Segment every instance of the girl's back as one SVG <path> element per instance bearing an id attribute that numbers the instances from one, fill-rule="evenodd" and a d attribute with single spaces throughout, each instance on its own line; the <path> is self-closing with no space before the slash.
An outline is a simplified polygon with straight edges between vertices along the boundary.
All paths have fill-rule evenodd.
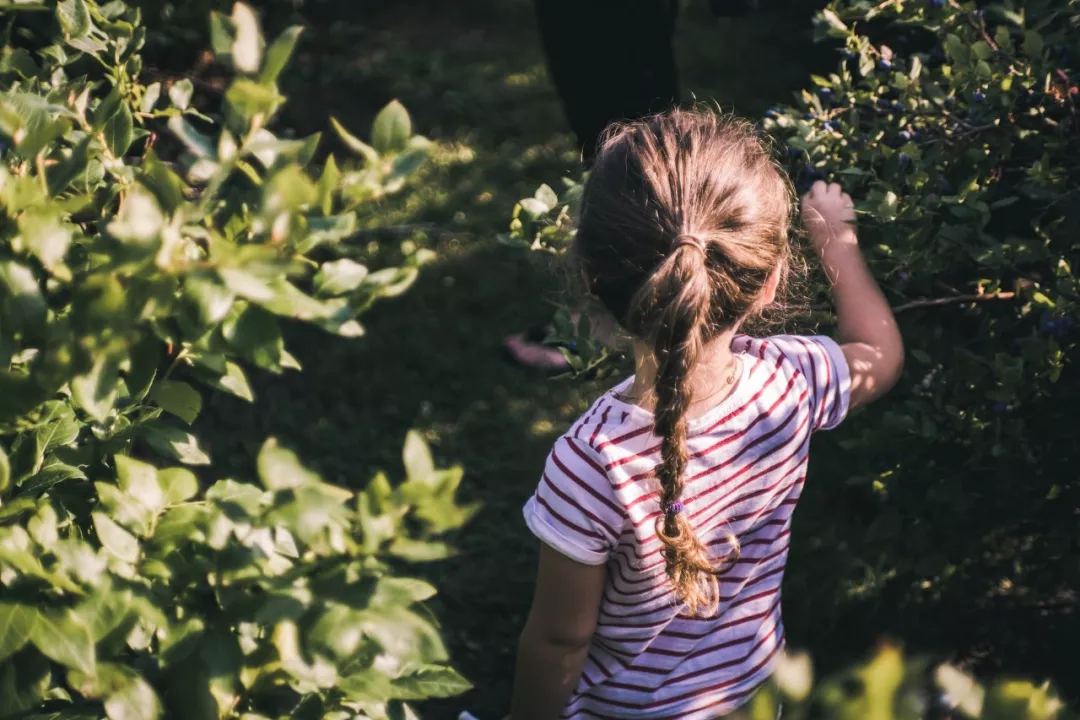
<path id="1" fill-rule="evenodd" d="M 651 413 L 619 399 L 630 380 L 601 397 L 554 445 L 537 492 L 526 506 L 525 517 L 534 533 L 563 554 L 585 565 L 607 564 L 607 578 L 592 646 L 564 717 L 712 718 L 736 708 L 769 674 L 784 637 L 779 602 L 794 507 L 803 487 L 811 432 L 836 426 L 846 413 L 849 379 L 840 347 L 827 338 L 778 337 L 761 340 L 738 335 L 731 347 L 738 361 L 737 378 L 729 395 L 714 407 L 688 422 L 687 447 L 689 454 L 681 502 L 700 539 L 719 557 L 732 556 L 729 568 L 721 574 L 718 611 L 709 617 L 681 617 L 654 525 L 661 514 L 653 472 L 661 450 Z M 732 536 L 738 541 L 738 557 L 732 555 Z"/>
<path id="2" fill-rule="evenodd" d="M 738 708 L 768 676 L 784 641 L 779 602 L 792 514 L 804 483 L 810 434 L 837 425 L 850 408 L 871 401 L 892 387 L 902 366 L 902 345 L 890 308 L 866 269 L 852 228 L 853 202 L 839 187 L 818 183 L 804 200 L 803 215 L 832 284 L 841 345 L 827 338 L 775 337 L 757 340 L 738 333 L 745 321 L 773 307 L 787 273 L 793 197 L 762 139 L 746 123 L 718 116 L 675 111 L 613 129 L 601 148 L 583 194 L 573 250 L 589 290 L 632 339 L 635 376 L 604 396 L 555 444 L 537 491 L 524 510 L 529 526 L 542 541 L 534 602 L 519 647 L 512 720 L 568 718 L 659 718 L 711 720 Z"/>

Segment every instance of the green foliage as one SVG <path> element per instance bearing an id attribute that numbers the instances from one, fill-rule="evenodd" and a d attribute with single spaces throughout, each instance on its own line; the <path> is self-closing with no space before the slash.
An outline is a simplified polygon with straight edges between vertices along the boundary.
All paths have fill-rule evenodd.
<path id="1" fill-rule="evenodd" d="M 475 509 L 455 503 L 461 469 L 437 470 L 421 436 L 410 433 L 405 446 L 406 481 L 395 486 L 381 473 L 359 491 L 330 485 L 271 439 L 256 459 L 259 484 L 214 478 L 212 460 L 192 430 L 208 390 L 254 400 L 247 369 L 279 373 L 300 368 L 283 340 L 282 321 L 306 322 L 338 336 L 355 337 L 364 333 L 357 317 L 379 299 L 403 292 L 427 256 L 407 253 L 403 266 L 367 271 L 348 244 L 363 205 L 401 189 L 424 157 L 427 140 L 413 136 L 407 111 L 395 102 L 380 115 L 359 161 L 310 167 L 320 138 L 281 139 L 269 129 L 284 100 L 276 83 L 300 32 L 295 27 L 266 45 L 254 13 L 243 4 L 210 20 L 215 53 L 237 73 L 213 117 L 197 109 L 190 82 L 142 85 L 140 49 L 146 36 L 139 12 L 119 2 L 63 1 L 9 8 L 9 37 L 0 66 L 0 135 L 4 144 L 0 172 L 0 533 L 0 719 L 26 717 L 36 712 L 73 718 L 403 717 L 402 701 L 460 693 L 469 685 L 446 665 L 446 649 L 422 603 L 436 593 L 429 584 L 393 573 L 403 563 L 441 559 L 451 552 L 440 536 L 466 522 Z"/>
<path id="2" fill-rule="evenodd" d="M 947 663 L 936 667 L 924 659 L 908 657 L 895 645 L 884 643 L 868 659 L 815 682 L 809 657 L 801 654 L 782 656 L 769 684 L 749 702 L 748 713 L 752 720 L 773 720 L 782 705 L 782 717 L 791 719 L 828 718 L 839 720 L 917 720 L 928 717 L 960 717 L 984 720 L 1063 720 L 1068 717 L 1062 702 L 1048 683 L 1038 687 L 1029 682 L 1010 679 L 997 680 L 985 689 L 970 676 Z"/>
<path id="3" fill-rule="evenodd" d="M 898 314 L 908 351 L 906 374 L 891 395 L 836 433 L 840 497 L 858 515 L 860 527 L 823 523 L 815 546 L 828 549 L 837 565 L 864 570 L 845 587 L 796 590 L 836 596 L 829 606 L 869 591 L 913 604 L 959 595 L 979 604 L 991 597 L 1022 603 L 1060 597 L 1080 581 L 1069 554 L 1075 543 L 1076 453 L 1069 426 L 1078 400 L 1075 357 L 1080 309 L 1080 284 L 1074 269 L 1080 258 L 1080 140 L 1080 3 L 1006 1 L 979 8 L 974 2 L 834 0 L 815 20 L 818 37 L 841 46 L 842 61 L 834 74 L 812 76 L 814 87 L 798 94 L 793 105 L 771 108 L 763 121 L 801 193 L 817 180 L 839 181 L 856 198 L 862 245 Z M 568 181 L 569 196 L 553 202 L 546 187 L 517 205 L 506 243 L 559 254 L 572 237 L 572 205 L 581 185 Z M 594 348 L 580 327 L 560 330 L 556 342 Z M 814 306 L 829 308 L 824 283 L 816 284 Z M 999 708 L 985 717 L 1029 717 Z M 1004 709 L 1003 690 L 988 694 Z"/>

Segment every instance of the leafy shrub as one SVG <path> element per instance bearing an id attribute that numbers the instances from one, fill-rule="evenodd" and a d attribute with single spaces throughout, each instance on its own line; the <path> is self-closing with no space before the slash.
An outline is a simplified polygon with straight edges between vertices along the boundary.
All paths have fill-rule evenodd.
<path id="1" fill-rule="evenodd" d="M 443 558 L 450 550 L 437 537 L 465 522 L 473 510 L 454 503 L 461 469 L 437 470 L 419 434 L 405 442 L 406 481 L 395 486 L 381 473 L 359 492 L 327 484 L 275 441 L 268 439 L 256 461 L 259 484 L 214 478 L 211 460 L 191 430 L 207 390 L 254 400 L 245 367 L 277 373 L 300 367 L 284 345 L 281 318 L 308 323 L 347 338 L 363 334 L 357 317 L 375 301 L 405 291 L 427 257 L 415 251 L 399 266 L 373 270 L 351 258 L 349 244 L 362 206 L 401 187 L 424 159 L 426 140 L 412 135 L 408 113 L 396 102 L 378 114 L 369 146 L 335 124 L 344 143 L 362 157 L 339 167 L 332 156 L 314 176 L 309 168 L 320 139 L 281 140 L 267 128 L 284 101 L 276 83 L 300 33 L 293 27 L 267 46 L 252 11 L 244 5 L 210 19 L 216 54 L 236 70 L 217 121 L 193 107 L 191 83 L 142 85 L 140 48 L 146 35 L 138 12 L 117 1 L 66 0 L 9 8 L 9 28 L 0 66 L 0 136 L 4 139 L 0 184 L 0 515 L 0 718 L 152 718 L 402 717 L 410 712 L 398 701 L 458 693 L 468 686 L 449 666 L 437 629 L 420 604 L 435 593 L 433 586 L 394 573 L 402 563 Z"/>
<path id="2" fill-rule="evenodd" d="M 801 92 L 792 105 L 772 108 L 761 125 L 774 138 L 800 192 L 816 180 L 840 181 L 857 201 L 862 242 L 869 261 L 898 313 L 909 355 L 905 376 L 887 400 L 865 411 L 839 431 L 837 470 L 846 474 L 845 500 L 866 528 L 818 522 L 816 544 L 830 549 L 838 567 L 852 567 L 851 586 L 867 582 L 853 569 L 864 568 L 875 592 L 909 605 L 958 595 L 977 605 L 999 597 L 1027 607 L 1060 603 L 1078 583 L 1074 510 L 1080 489 L 1070 420 L 1080 399 L 1074 361 L 1080 296 L 1075 268 L 1080 259 L 1080 145 L 1080 4 L 1069 2 L 1003 2 L 983 7 L 969 2 L 836 0 L 815 19 L 818 38 L 840 45 L 842 61 L 834 74 L 813 77 L 814 88 Z M 570 180 L 561 200 L 546 186 L 516 206 L 506 242 L 558 254 L 572 235 L 572 207 L 581 184 Z M 571 357 L 577 371 L 591 370 L 600 352 L 563 314 L 556 340 L 582 350 Z M 815 320 L 830 321 L 824 284 L 818 284 Z"/>

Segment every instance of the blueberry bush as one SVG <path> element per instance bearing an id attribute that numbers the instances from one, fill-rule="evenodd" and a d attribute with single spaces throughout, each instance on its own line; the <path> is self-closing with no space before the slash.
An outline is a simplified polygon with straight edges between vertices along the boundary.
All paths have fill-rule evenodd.
<path id="1" fill-rule="evenodd" d="M 888 400 L 861 413 L 839 431 L 831 464 L 844 490 L 840 509 L 866 521 L 855 533 L 841 523 L 817 523 L 814 546 L 829 549 L 830 561 L 851 568 L 850 584 L 896 603 L 922 603 L 960 596 L 977 606 L 990 597 L 1048 614 L 1067 607 L 1078 583 L 1077 452 L 1069 429 L 1080 395 L 1074 349 L 1079 338 L 1080 288 L 1075 268 L 1080 259 L 1080 7 L 1076 0 L 982 3 L 948 0 L 834 0 L 814 20 L 817 38 L 836 47 L 841 57 L 835 72 L 812 76 L 813 87 L 767 112 L 761 123 L 800 193 L 817 180 L 840 182 L 856 198 L 862 245 L 899 317 L 909 354 L 905 375 Z M 559 195 L 546 186 L 517 205 L 505 243 L 560 254 L 571 237 L 579 182 L 569 180 Z M 572 327 L 563 311 L 553 341 L 574 347 L 568 356 L 577 372 L 595 371 L 611 353 L 588 339 L 587 328 Z M 811 313 L 799 324 L 827 329 L 831 319 L 824 283 L 811 283 Z M 1049 711 L 1031 709 L 984 717 L 1054 717 Z M 805 595 L 835 592 L 837 606 L 842 588 L 805 587 Z"/>
<path id="2" fill-rule="evenodd" d="M 406 701 L 461 693 L 469 684 L 451 668 L 433 618 L 423 605 L 436 588 L 402 573 L 408 564 L 441 559 L 451 552 L 442 535 L 462 525 L 476 509 L 454 500 L 463 471 L 437 468 L 421 435 L 409 433 L 402 452 L 407 478 L 396 484 L 382 473 L 352 489 L 328 484 L 271 437 L 251 463 L 252 480 L 216 477 L 213 460 L 191 429 L 209 393 L 226 393 L 255 403 L 248 372 L 299 371 L 283 340 L 283 323 L 306 323 L 349 339 L 365 332 L 357 318 L 375 302 L 405 292 L 431 254 L 409 246 L 400 265 L 370 269 L 349 244 L 365 206 L 403 188 L 429 152 L 402 105 L 393 102 L 377 115 L 367 144 L 333 121 L 336 136 L 357 157 L 313 165 L 321 138 L 288 139 L 274 132 L 274 118 L 285 101 L 277 82 L 299 38 L 297 27 L 266 43 L 253 10 L 242 3 L 209 19 L 216 60 L 232 73 L 217 108 L 197 103 L 189 80 L 143 84 L 141 50 L 147 33 L 138 10 L 118 1 L 50 0 L 4 5 L 5 41 L 0 59 L 0 610 L 0 718 L 147 720 L 158 718 L 401 718 L 414 716 Z"/>

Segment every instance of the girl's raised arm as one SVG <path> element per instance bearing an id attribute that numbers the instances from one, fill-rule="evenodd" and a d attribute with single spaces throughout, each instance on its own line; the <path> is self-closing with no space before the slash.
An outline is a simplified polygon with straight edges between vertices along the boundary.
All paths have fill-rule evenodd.
<path id="1" fill-rule="evenodd" d="M 853 222 L 855 218 L 852 199 L 837 185 L 818 181 L 802 199 L 803 219 L 831 283 L 838 321 L 838 339 L 849 365 L 851 380 L 851 408 L 864 405 L 878 398 L 894 386 L 901 373 L 904 357 L 902 340 L 891 309 L 867 267 L 859 246 Z"/>

